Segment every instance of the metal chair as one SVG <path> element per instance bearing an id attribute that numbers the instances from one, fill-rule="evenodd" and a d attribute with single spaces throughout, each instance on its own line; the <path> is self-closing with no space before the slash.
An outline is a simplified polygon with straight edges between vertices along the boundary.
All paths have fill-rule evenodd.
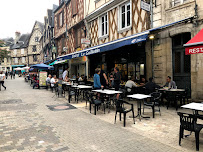
<path id="1" fill-rule="evenodd" d="M 145 106 L 153 108 L 152 109 L 153 119 L 155 117 L 155 113 L 157 110 L 160 114 L 161 117 L 160 105 L 160 101 L 162 94 L 159 92 L 154 92 L 150 94 L 151 96 L 149 103 L 147 100 L 144 100 L 143 109 L 143 113 L 144 115 L 144 110 Z M 155 109 L 156 105 L 158 108 L 159 109 Z"/>
<path id="2" fill-rule="evenodd" d="M 115 122 L 116 124 L 116 119 L 117 113 L 120 113 L 120 122 L 121 120 L 121 115 L 123 112 L 124 118 L 124 128 L 126 125 L 126 114 L 131 111 L 132 111 L 134 124 L 135 124 L 134 109 L 133 104 L 131 104 L 123 100 L 117 100 L 116 103 L 116 111 L 115 118 Z M 128 109 L 125 107 L 123 106 L 126 104 L 132 106 L 130 107 L 132 108 Z"/>
<path id="3" fill-rule="evenodd" d="M 178 112 L 178 114 L 180 117 L 180 125 L 179 140 L 179 144 L 181 147 L 181 138 L 183 138 L 184 134 L 184 130 L 190 131 L 191 132 L 195 132 L 196 146 L 196 151 L 199 151 L 199 134 L 201 130 L 203 127 L 203 125 L 201 124 L 197 124 L 197 119 L 196 115 L 189 114 L 185 113 Z"/>

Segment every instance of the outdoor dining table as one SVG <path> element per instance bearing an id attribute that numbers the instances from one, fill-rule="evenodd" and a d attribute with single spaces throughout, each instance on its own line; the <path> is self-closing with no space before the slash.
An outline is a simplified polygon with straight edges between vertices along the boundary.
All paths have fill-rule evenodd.
<path id="1" fill-rule="evenodd" d="M 170 92 L 176 93 L 185 92 L 185 89 L 171 89 L 165 88 L 161 88 L 157 90 L 162 93 L 161 102 L 162 104 L 163 102 L 163 98 L 164 98 L 163 94 L 167 94 L 165 93 Z"/>
<path id="2" fill-rule="evenodd" d="M 141 111 L 141 102 L 145 100 L 143 99 L 151 98 L 151 95 L 139 94 L 132 94 L 134 95 L 129 95 L 126 97 L 136 99 L 137 102 L 138 100 L 137 104 L 138 112 L 137 116 L 134 116 L 136 117 L 134 118 L 139 117 L 139 118 L 141 122 L 141 118 L 149 118 L 151 117 L 146 117 L 142 116 Z"/>
<path id="3" fill-rule="evenodd" d="M 110 101 L 110 97 L 116 94 L 122 94 L 123 92 L 122 91 L 118 91 L 107 89 L 99 89 L 95 90 L 92 90 L 93 92 L 97 92 L 102 94 L 105 95 L 109 96 L 109 98 L 107 99 L 109 99 L 107 103 L 109 106 L 109 111 L 110 113 L 110 108 L 112 105 Z"/>
<path id="4" fill-rule="evenodd" d="M 191 103 L 181 106 L 181 108 L 190 109 L 196 112 L 194 113 L 201 118 L 199 119 L 203 119 L 203 115 L 199 115 L 199 113 L 197 112 L 202 111 L 203 113 L 203 103 L 193 103 L 195 102 Z"/>

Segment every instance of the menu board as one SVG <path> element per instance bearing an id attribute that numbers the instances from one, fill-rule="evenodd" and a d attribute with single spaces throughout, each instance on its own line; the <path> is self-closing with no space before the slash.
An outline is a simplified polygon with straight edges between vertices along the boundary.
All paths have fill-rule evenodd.
<path id="1" fill-rule="evenodd" d="M 44 72 L 42 70 L 39 74 L 39 86 L 46 86 L 46 84 L 47 72 Z"/>

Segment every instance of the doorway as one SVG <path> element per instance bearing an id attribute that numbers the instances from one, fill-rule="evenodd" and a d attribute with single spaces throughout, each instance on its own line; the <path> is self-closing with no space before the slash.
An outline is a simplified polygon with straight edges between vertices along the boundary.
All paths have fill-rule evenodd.
<path id="1" fill-rule="evenodd" d="M 185 44 L 191 39 L 191 33 L 183 33 L 178 35 L 177 35 L 172 38 L 172 52 L 173 70 L 173 80 L 175 81 L 178 88 L 188 88 L 190 91 L 191 89 L 191 60 L 189 55 L 185 55 L 185 48 L 182 46 Z"/>

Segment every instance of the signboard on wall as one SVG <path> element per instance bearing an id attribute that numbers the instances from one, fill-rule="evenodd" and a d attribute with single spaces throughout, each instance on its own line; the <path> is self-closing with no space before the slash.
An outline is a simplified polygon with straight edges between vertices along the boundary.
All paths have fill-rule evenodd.
<path id="1" fill-rule="evenodd" d="M 83 44 L 90 45 L 90 40 L 88 39 L 82 38 L 81 40 L 81 44 Z"/>
<path id="2" fill-rule="evenodd" d="M 146 11 L 150 12 L 150 4 L 147 3 L 143 1 L 141 1 L 141 9 L 145 10 Z"/>
<path id="3" fill-rule="evenodd" d="M 39 86 L 46 86 L 46 84 L 47 72 L 44 72 L 42 70 L 39 74 Z"/>
<path id="4" fill-rule="evenodd" d="M 203 45 L 197 45 L 199 46 L 187 47 L 185 49 L 185 55 L 195 54 L 202 53 L 203 53 Z"/>

